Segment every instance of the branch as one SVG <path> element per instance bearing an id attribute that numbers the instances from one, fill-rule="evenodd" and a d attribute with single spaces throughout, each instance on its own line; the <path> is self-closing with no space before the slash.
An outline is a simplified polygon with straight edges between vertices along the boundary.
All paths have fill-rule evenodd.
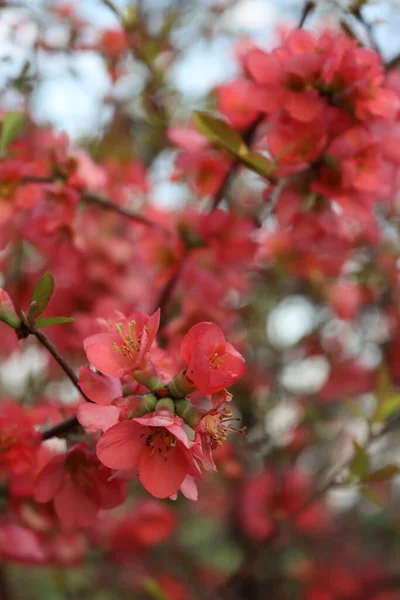
<path id="1" fill-rule="evenodd" d="M 54 437 L 60 436 L 70 432 L 80 425 L 78 421 L 76 416 L 72 416 L 67 419 L 48 429 L 42 432 L 42 438 L 43 441 L 50 439 Z"/>
<path id="2" fill-rule="evenodd" d="M 10 587 L 7 580 L 6 573 L 4 568 L 4 564 L 0 566 L 0 596 L 1 600 L 10 600 L 12 599 L 12 595 Z"/>
<path id="3" fill-rule="evenodd" d="M 190 253 L 190 249 L 186 249 L 186 250 L 181 259 L 177 265 L 175 270 L 171 277 L 169 278 L 161 292 L 153 311 L 153 312 L 159 308 L 160 308 L 162 314 L 164 309 L 166 308 L 170 300 L 173 291 L 178 281 L 183 269 L 183 267 Z"/>
<path id="4" fill-rule="evenodd" d="M 121 215 L 129 218 L 135 221 L 143 224 L 150 227 L 161 230 L 165 233 L 169 233 L 168 230 L 161 225 L 151 220 L 144 216 L 117 205 L 95 194 L 89 192 L 82 195 L 82 201 L 90 204 L 94 204 L 106 210 L 110 210 L 115 212 Z"/>
<path id="5" fill-rule="evenodd" d="M 89 204 L 93 204 L 105 210 L 109 210 L 131 219 L 146 226 L 161 230 L 165 233 L 169 233 L 168 230 L 161 225 L 151 220 L 146 217 L 121 206 L 117 205 L 106 199 L 91 192 L 87 192 L 81 194 L 81 201 Z M 56 180 L 50 176 L 43 176 L 27 175 L 22 178 L 22 183 L 27 183 L 50 184 L 55 183 Z"/>
<path id="6" fill-rule="evenodd" d="M 33 329 L 30 333 L 36 337 L 39 341 L 50 353 L 63 370 L 68 377 L 76 388 L 82 395 L 87 401 L 91 401 L 89 399 L 81 389 L 78 382 L 78 379 L 72 368 L 69 364 L 60 354 L 56 348 L 43 332 L 39 329 Z"/>
<path id="7" fill-rule="evenodd" d="M 30 333 L 36 337 L 42 345 L 46 348 L 63 370 L 75 387 L 85 399 L 86 401 L 91 402 L 91 401 L 79 386 L 78 379 L 72 368 L 69 364 L 60 354 L 57 349 L 47 337 L 40 329 L 33 329 Z M 42 434 L 42 438 L 44 441 L 53 437 L 67 433 L 74 429 L 79 425 L 79 424 L 75 415 L 54 426 L 46 430 Z"/>
<path id="8" fill-rule="evenodd" d="M 310 0 L 305 3 L 298 23 L 297 28 L 301 29 L 304 25 L 306 20 L 315 8 L 315 2 L 311 0 Z"/>
<path id="9" fill-rule="evenodd" d="M 354 16 L 363 26 L 367 32 L 369 40 L 371 47 L 377 52 L 380 56 L 381 54 L 379 47 L 376 41 L 373 26 L 369 22 L 365 21 L 360 9 L 356 8 L 351 11 Z"/>

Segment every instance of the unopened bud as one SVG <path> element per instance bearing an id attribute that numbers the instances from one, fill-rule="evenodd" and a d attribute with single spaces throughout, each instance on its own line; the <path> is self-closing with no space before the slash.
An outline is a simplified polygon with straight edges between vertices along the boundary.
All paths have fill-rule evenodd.
<path id="1" fill-rule="evenodd" d="M 203 414 L 196 410 L 188 399 L 182 399 L 175 401 L 175 408 L 176 412 L 185 422 L 188 425 L 194 429 L 198 424 L 202 418 Z"/>
<path id="2" fill-rule="evenodd" d="M 175 405 L 174 401 L 170 398 L 161 398 L 157 403 L 155 407 L 155 411 L 156 410 L 163 408 L 167 408 L 171 413 L 175 413 Z"/>
<path id="3" fill-rule="evenodd" d="M 168 391 L 173 398 L 183 398 L 197 389 L 189 381 L 182 370 L 167 386 Z"/>

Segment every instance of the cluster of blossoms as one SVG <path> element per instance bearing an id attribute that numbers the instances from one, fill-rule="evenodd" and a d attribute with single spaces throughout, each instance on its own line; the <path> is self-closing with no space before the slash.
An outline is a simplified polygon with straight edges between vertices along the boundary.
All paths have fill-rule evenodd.
<path id="1" fill-rule="evenodd" d="M 208 137 L 190 127 L 165 124 L 160 92 L 149 83 L 148 109 L 175 148 L 168 186 L 186 184 L 187 204 L 171 211 L 159 206 L 152 183 L 152 169 L 130 151 L 118 158 L 111 135 L 112 159 L 100 143 L 96 160 L 87 150 L 72 148 L 66 135 L 38 128 L 29 119 L 0 156 L 0 294 L 1 360 L 38 341 L 53 357 L 46 366 L 50 386 L 36 372 L 16 399 L 3 392 L 0 401 L 0 509 L 0 558 L 25 564 L 78 565 L 95 549 L 130 577 L 125 589 L 153 597 L 194 600 L 199 582 L 214 591 L 232 572 L 197 562 L 196 531 L 183 552 L 173 535 L 190 524 L 211 522 L 217 536 L 223 534 L 244 564 L 238 575 L 253 571 L 243 596 L 257 579 L 263 597 L 281 597 L 257 570 L 265 556 L 275 580 L 289 580 L 303 600 L 396 600 L 397 594 L 379 590 L 387 565 L 378 557 L 366 560 L 348 528 L 315 490 L 324 489 L 317 477 L 331 439 L 342 436 L 341 412 L 350 398 L 366 393 L 381 399 L 400 383 L 399 247 L 396 226 L 399 187 L 400 87 L 397 71 L 387 73 L 378 54 L 344 35 L 326 30 L 318 34 L 297 30 L 284 33 L 279 47 L 269 53 L 247 42 L 241 44 L 238 58 L 244 74 L 214 90 L 224 126 Z M 70 6 L 53 12 L 72 27 L 71 51 L 99 51 L 113 85 L 130 73 L 127 54 L 146 45 L 147 68 L 160 84 L 158 67 L 172 49 L 166 44 L 152 44 L 131 14 L 124 15 L 125 27 L 102 31 L 95 45 Z M 274 348 L 269 319 L 274 306 L 291 293 L 307 296 L 321 320 L 291 347 Z M 343 448 L 333 448 L 334 463 L 350 444 L 349 482 L 367 488 L 389 499 L 388 481 L 371 477 L 368 452 L 343 433 Z M 285 368 L 299 360 L 323 359 L 327 377 L 308 395 L 286 386 Z M 170 541 L 176 556 L 196 556 L 187 586 L 154 559 L 154 549 Z M 257 189 L 226 188 L 235 175 L 255 165 L 223 138 L 225 133 L 249 148 L 259 162 L 258 175 L 269 165 Z M 43 298 L 35 286 L 46 269 L 55 277 L 49 308 L 51 315 L 74 315 L 75 319 L 43 315 Z M 274 412 L 287 405 L 295 411 L 294 425 L 274 434 Z M 60 366 L 77 389 L 76 399 L 63 404 Z M 396 392 L 369 428 L 382 422 L 398 404 Z M 249 432 L 249 444 L 237 444 L 227 434 L 244 432 L 236 412 Z M 194 502 L 164 503 L 158 499 L 177 499 L 180 493 Z M 351 526 L 363 532 L 363 520 L 351 514 Z M 7 129 L 8 113 L 1 113 L 0 137 Z M 358 324 L 370 308 L 376 321 Z M 383 363 L 389 384 L 383 385 L 378 363 Z M 383 475 L 398 473 L 397 465 L 385 465 Z M 233 405 L 229 387 L 240 380 Z M 50 325 L 50 342 L 40 330 Z M 364 362 L 361 338 L 370 354 Z M 153 47 L 161 53 L 152 61 Z M 145 588 L 149 576 L 154 589 Z"/>
<path id="2" fill-rule="evenodd" d="M 118 471 L 116 476 L 126 480 L 137 475 L 148 492 L 159 498 L 174 497 L 180 489 L 185 496 L 193 500 L 197 499 L 196 479 L 202 478 L 201 467 L 207 470 L 216 470 L 211 451 L 224 442 L 229 431 L 242 431 L 229 424 L 233 414 L 226 404 L 233 396 L 225 390 L 244 374 L 245 364 L 243 357 L 227 342 L 221 329 L 213 323 L 200 323 L 191 328 L 183 339 L 180 349 L 181 360 L 186 366 L 174 377 L 171 371 L 175 365 L 162 366 L 168 359 L 154 343 L 159 323 L 159 311 L 150 316 L 138 312 L 109 325 L 109 331 L 91 336 L 83 342 L 89 362 L 103 375 L 101 376 L 86 368 L 80 370 L 80 385 L 93 404 L 87 403 L 78 407 L 78 420 L 87 430 L 103 432 L 96 446 L 97 457 L 105 466 Z M 140 394 L 144 385 L 148 393 Z M 211 408 L 204 408 L 207 399 Z M 121 377 L 126 390 L 123 394 Z"/>

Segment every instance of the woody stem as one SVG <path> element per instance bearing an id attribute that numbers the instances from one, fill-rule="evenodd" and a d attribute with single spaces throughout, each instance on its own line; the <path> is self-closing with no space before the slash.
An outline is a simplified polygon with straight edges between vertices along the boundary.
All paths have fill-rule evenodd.
<path id="1" fill-rule="evenodd" d="M 49 352 L 60 366 L 75 387 L 85 399 L 86 401 L 90 402 L 90 400 L 83 391 L 79 385 L 78 378 L 70 365 L 61 355 L 54 345 L 40 329 L 33 329 L 31 332 L 38 340 Z M 42 434 L 42 439 L 46 440 L 59 435 L 67 433 L 74 429 L 79 425 L 79 424 L 75 415 L 54 426 L 46 430 Z"/>

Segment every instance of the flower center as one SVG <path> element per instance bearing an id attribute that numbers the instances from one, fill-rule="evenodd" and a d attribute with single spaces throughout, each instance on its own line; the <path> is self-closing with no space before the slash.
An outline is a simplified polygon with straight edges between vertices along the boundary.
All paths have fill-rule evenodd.
<path id="1" fill-rule="evenodd" d="M 84 488 L 88 489 L 93 487 L 94 483 L 93 473 L 93 469 L 81 453 L 73 453 L 66 459 L 65 467 L 70 476 L 73 483 L 78 487 Z"/>
<path id="2" fill-rule="evenodd" d="M 164 427 L 156 427 L 152 428 L 149 428 L 149 433 L 146 438 L 146 445 L 150 450 L 150 459 L 156 451 L 164 456 L 164 460 L 167 460 L 167 454 L 170 450 L 176 446 L 176 440 L 174 436 Z M 147 434 L 143 433 L 140 437 L 144 437 Z"/>
<path id="3" fill-rule="evenodd" d="M 225 407 L 218 414 L 209 414 L 204 417 L 204 428 L 211 440 L 216 445 L 222 445 L 227 438 L 227 435 L 230 431 L 246 437 L 244 432 L 247 427 L 238 428 L 233 426 L 231 423 L 227 424 L 225 423 L 232 421 L 241 421 L 241 418 L 233 418 L 233 414 L 231 410 Z"/>
<path id="4" fill-rule="evenodd" d="M 209 360 L 210 367 L 214 369 L 218 369 L 223 362 L 225 357 L 227 356 L 227 353 L 221 354 L 218 353 L 218 350 L 219 344 L 216 344 L 210 357 Z"/>
<path id="5" fill-rule="evenodd" d="M 115 326 L 123 342 L 123 343 L 119 345 L 114 342 L 112 345 L 113 350 L 118 351 L 122 356 L 130 358 L 135 361 L 140 350 L 140 346 L 142 338 L 142 334 L 137 335 L 135 331 L 136 325 L 136 321 L 132 320 L 127 325 L 127 333 L 124 332 L 124 324 L 121 322 L 115 324 Z M 147 326 L 143 329 L 147 330 Z"/>

